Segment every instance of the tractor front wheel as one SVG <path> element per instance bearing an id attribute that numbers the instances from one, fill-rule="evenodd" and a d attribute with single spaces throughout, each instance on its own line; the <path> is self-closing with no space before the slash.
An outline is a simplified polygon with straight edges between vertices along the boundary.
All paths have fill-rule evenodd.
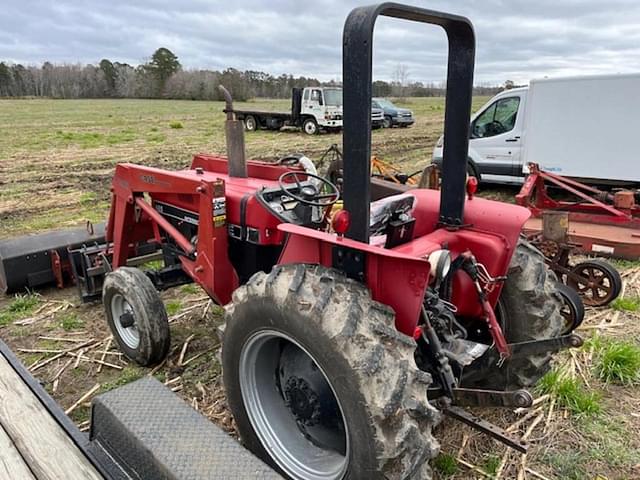
<path id="1" fill-rule="evenodd" d="M 103 301 L 108 325 L 120 349 L 126 357 L 143 366 L 153 365 L 162 361 L 168 353 L 170 344 L 170 335 L 167 314 L 163 303 L 151 280 L 140 269 L 129 267 L 121 267 L 106 275 L 103 287 Z"/>
<path id="2" fill-rule="evenodd" d="M 397 332 L 394 327 L 394 314 L 390 309 L 372 300 L 366 287 L 322 266 L 300 265 L 275 266 L 269 275 L 259 272 L 233 294 L 233 303 L 227 305 L 222 352 L 223 376 L 228 402 L 243 441 L 248 448 L 288 478 L 307 480 L 357 478 L 431 479 L 428 461 L 438 453 L 438 444 L 430 432 L 441 416 L 428 402 L 426 391 L 431 382 L 430 375 L 417 369 L 413 357 L 416 345 L 413 339 Z"/>
<path id="3" fill-rule="evenodd" d="M 545 264 L 543 255 L 527 241 L 520 240 L 514 253 L 496 310 L 498 320 L 501 324 L 507 341 L 511 343 L 545 339 L 559 336 L 566 332 L 566 321 L 562 314 L 563 299 L 557 290 L 557 277 Z M 498 367 L 496 356 L 485 354 L 482 358 L 472 364 L 464 371 L 462 381 L 463 386 L 499 390 L 513 390 L 532 386 L 549 370 L 552 354 L 540 354 L 508 359 Z"/>

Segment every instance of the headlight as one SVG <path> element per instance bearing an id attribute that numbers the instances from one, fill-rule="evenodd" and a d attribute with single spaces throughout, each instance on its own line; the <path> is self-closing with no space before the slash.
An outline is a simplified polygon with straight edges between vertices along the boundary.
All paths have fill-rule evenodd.
<path id="1" fill-rule="evenodd" d="M 443 146 L 444 141 L 444 137 L 445 136 L 441 135 L 438 140 L 436 144 L 437 149 L 438 148 L 442 148 Z"/>
<path id="2" fill-rule="evenodd" d="M 431 270 L 431 275 L 434 277 L 436 286 L 440 284 L 450 271 L 451 263 L 451 255 L 449 250 L 444 249 L 440 250 L 436 250 L 429 255 L 427 259 L 430 264 Z"/>

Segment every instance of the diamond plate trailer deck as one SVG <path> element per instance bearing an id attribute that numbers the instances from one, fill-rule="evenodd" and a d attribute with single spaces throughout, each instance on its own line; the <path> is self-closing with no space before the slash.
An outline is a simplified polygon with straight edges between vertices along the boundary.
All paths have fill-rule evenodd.
<path id="1" fill-rule="evenodd" d="M 169 480 L 242 479 L 277 479 L 282 478 L 227 434 L 194 410 L 154 378 L 147 377 L 94 398 L 92 406 L 90 435 L 80 432 L 59 406 L 14 355 L 4 342 L 0 341 L 0 478 L 51 480 L 128 480 L 165 479 Z"/>

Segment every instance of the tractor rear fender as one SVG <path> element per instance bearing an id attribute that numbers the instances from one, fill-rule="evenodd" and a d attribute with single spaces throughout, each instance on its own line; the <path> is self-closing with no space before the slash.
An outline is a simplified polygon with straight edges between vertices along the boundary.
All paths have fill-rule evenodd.
<path id="1" fill-rule="evenodd" d="M 494 231 L 470 227 L 460 230 L 454 230 L 438 229 L 431 233 L 395 248 L 396 252 L 405 254 L 413 257 L 425 255 L 426 251 L 432 251 L 434 242 L 440 248 L 446 248 L 450 251 L 453 258 L 468 250 L 472 252 L 478 261 L 483 264 L 491 275 L 495 277 L 501 276 L 506 274 L 518 240 L 518 235 L 510 238 Z M 452 293 L 452 302 L 456 307 L 458 315 L 471 318 L 478 318 L 485 315 L 475 294 L 475 287 L 467 274 L 460 270 L 453 276 Z M 501 291 L 502 284 L 498 283 L 488 295 L 488 299 L 491 305 L 495 307 Z"/>
<path id="2" fill-rule="evenodd" d="M 438 213 L 440 209 L 440 197 L 437 190 L 423 189 L 415 189 L 410 192 L 416 197 L 416 206 L 413 212 L 416 222 L 413 240 L 397 247 L 394 250 L 414 257 L 424 255 L 434 243 L 451 251 L 453 258 L 467 250 L 471 251 L 480 263 L 484 265 L 492 276 L 497 277 L 506 275 L 523 227 L 531 214 L 529 210 L 519 206 L 476 197 L 466 200 L 463 220 L 464 226 L 458 229 L 438 228 Z M 468 295 L 474 288 L 466 274 L 459 272 L 453 280 L 453 303 L 457 306 L 459 315 L 472 317 L 481 315 L 481 309 L 475 295 Z M 497 302 L 501 289 L 499 284 L 487 298 L 493 307 Z"/>
<path id="3" fill-rule="evenodd" d="M 407 335 L 413 336 L 429 279 L 430 265 L 424 257 L 417 257 L 392 250 L 374 246 L 339 236 L 291 224 L 281 224 L 277 228 L 287 234 L 287 241 L 277 264 L 292 264 L 299 263 L 318 264 L 334 268 L 334 256 L 341 252 L 364 253 L 364 278 L 354 277 L 364 282 L 370 290 L 373 299 L 391 307 L 395 312 L 396 329 Z M 442 247 L 436 243 L 423 246 L 431 252 Z"/>
<path id="4" fill-rule="evenodd" d="M 517 206 L 475 197 L 467 201 L 464 218 L 465 226 L 458 229 L 438 228 L 438 221 L 440 197 L 438 191 L 423 189 L 410 190 L 416 198 L 416 206 L 413 212 L 416 222 L 414 239 L 391 250 L 303 227 L 289 224 L 280 224 L 277 229 L 289 235 L 278 264 L 301 263 L 320 264 L 330 267 L 337 267 L 344 271 L 349 271 L 349 266 L 337 266 L 334 261 L 334 253 L 337 247 L 363 252 L 365 258 L 363 283 L 368 286 L 374 299 L 393 308 L 396 313 L 396 328 L 407 335 L 412 335 L 419 317 L 420 308 L 429 276 L 429 265 L 425 258 L 433 251 L 444 248 L 450 250 L 453 258 L 469 249 L 494 277 L 506 275 L 523 226 L 531 214 L 527 209 Z M 477 317 L 482 316 L 482 309 L 474 293 L 475 289 L 467 275 L 459 271 L 453 279 L 453 302 L 462 316 Z M 491 305 L 495 307 L 501 290 L 499 283 L 490 293 L 488 299 Z"/>

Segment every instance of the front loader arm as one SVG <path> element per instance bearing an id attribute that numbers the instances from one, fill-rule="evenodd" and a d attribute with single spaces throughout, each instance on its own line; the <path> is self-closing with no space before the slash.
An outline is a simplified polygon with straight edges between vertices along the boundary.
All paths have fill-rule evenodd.
<path id="1" fill-rule="evenodd" d="M 225 198 L 224 182 L 210 173 L 197 170 L 169 172 L 154 168 L 121 163 L 116 168 L 112 186 L 112 204 L 106 236 L 108 242 L 113 242 L 113 268 L 126 265 L 133 243 L 153 238 L 158 243 L 164 243 L 168 237 L 184 252 L 179 257 L 184 271 L 221 305 L 230 301 L 232 292 L 239 284 L 237 275 L 228 258 L 228 247 L 225 218 L 219 215 L 214 217 L 213 205 L 215 199 Z M 197 240 L 186 238 L 148 202 L 146 194 L 150 197 L 163 193 L 190 195 L 196 197 L 199 217 Z"/>

